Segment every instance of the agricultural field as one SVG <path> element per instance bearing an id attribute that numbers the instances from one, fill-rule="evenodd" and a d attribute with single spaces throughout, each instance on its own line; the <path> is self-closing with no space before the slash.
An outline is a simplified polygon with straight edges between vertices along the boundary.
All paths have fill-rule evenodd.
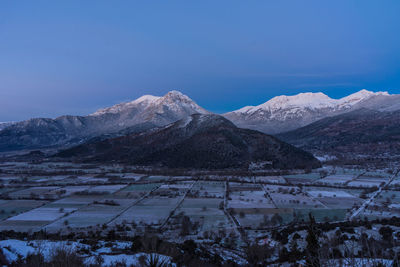
<path id="1" fill-rule="evenodd" d="M 225 187 L 225 186 L 224 182 L 212 181 L 198 181 L 193 187 L 190 192 L 190 194 L 195 196 L 207 198 L 207 197 L 218 198 L 223 198 Z"/>
<path id="2" fill-rule="evenodd" d="M 177 215 L 181 215 L 188 216 L 190 220 L 199 225 L 198 232 L 201 233 L 209 231 L 214 231 L 218 229 L 233 229 L 234 225 L 224 213 L 223 209 L 220 209 L 221 203 L 221 199 L 213 198 L 186 198 L 182 203 L 175 213 Z"/>
<path id="3" fill-rule="evenodd" d="M 52 186 L 42 186 L 40 187 L 32 187 L 25 189 L 19 190 L 8 194 L 10 198 L 17 199 L 38 198 L 55 198 L 57 194 L 56 195 L 56 190 L 61 188 L 60 187 Z"/>
<path id="4" fill-rule="evenodd" d="M 375 201 L 381 203 L 386 202 L 392 204 L 400 204 L 400 191 L 387 190 L 383 190 L 377 197 Z"/>
<path id="5" fill-rule="evenodd" d="M 321 175 L 318 173 L 313 172 L 315 173 L 302 174 L 290 175 L 286 175 L 282 177 L 287 181 L 285 182 L 296 184 L 306 184 L 311 183 L 321 178 Z"/>
<path id="6" fill-rule="evenodd" d="M 377 189 L 388 182 L 390 175 L 385 172 L 341 169 L 307 173 L 300 173 L 271 176 L 228 176 L 208 175 L 184 176 L 143 174 L 117 166 L 103 166 L 79 164 L 48 164 L 28 165 L 19 162 L 3 164 L 0 180 L 4 182 L 0 188 L 0 230 L 12 230 L 24 232 L 33 232 L 43 230 L 50 232 L 98 231 L 103 232 L 113 229 L 131 234 L 150 229 L 161 231 L 170 238 L 175 240 L 187 235 L 193 238 L 209 238 L 210 233 L 225 231 L 241 239 L 244 231 L 254 234 L 270 228 L 295 222 L 307 221 L 310 213 L 320 222 L 331 221 L 344 221 L 359 207 L 372 196 Z M 400 180 L 394 180 L 358 215 L 370 218 L 385 218 L 395 215 L 400 215 L 400 193 L 392 186 Z"/>
<path id="7" fill-rule="evenodd" d="M 254 178 L 257 183 L 264 183 L 271 184 L 269 183 L 276 184 L 286 184 L 286 181 L 284 177 L 282 176 L 259 176 Z"/>
<path id="8" fill-rule="evenodd" d="M 379 187 L 382 183 L 386 183 L 388 182 L 388 178 L 375 177 L 365 176 L 361 176 L 356 179 L 348 183 L 348 186 L 361 187 Z"/>
<path id="9" fill-rule="evenodd" d="M 147 225 L 161 225 L 165 219 L 169 216 L 170 212 L 175 208 L 179 201 L 179 197 L 153 196 L 155 197 L 150 197 L 143 200 L 134 205 L 125 211 L 119 216 L 112 221 L 111 224 L 121 224 L 125 222 L 133 222 L 138 225 L 142 226 Z"/>
<path id="10" fill-rule="evenodd" d="M 347 184 L 357 177 L 353 174 L 336 174 L 334 175 L 330 175 L 326 177 L 316 181 L 315 184 L 325 185 L 332 186 L 343 186 Z"/>
<path id="11" fill-rule="evenodd" d="M 331 209 L 344 209 L 342 210 L 351 209 L 355 205 L 359 205 L 364 201 L 361 199 L 357 196 L 363 191 L 359 190 L 358 194 L 356 191 L 349 189 L 350 190 L 334 188 L 320 187 L 305 187 L 306 193 L 316 199 L 322 203 L 327 207 Z"/>

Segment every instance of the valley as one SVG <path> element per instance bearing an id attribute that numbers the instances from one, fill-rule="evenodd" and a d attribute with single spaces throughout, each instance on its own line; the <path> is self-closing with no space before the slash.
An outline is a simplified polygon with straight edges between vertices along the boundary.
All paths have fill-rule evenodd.
<path id="1" fill-rule="evenodd" d="M 400 267 L 400 34 L 400 1 L 103 1 L 4 1 L 0 6 L 0 267 Z"/>
<path id="2" fill-rule="evenodd" d="M 209 253 L 216 250 L 233 251 L 227 259 L 246 263 L 245 249 L 251 244 L 262 244 L 263 240 L 278 242 L 271 234 L 278 229 L 282 230 L 309 224 L 310 214 L 318 224 L 338 224 L 368 220 L 372 222 L 400 216 L 400 178 L 395 170 L 364 169 L 357 166 L 338 167 L 328 166 L 311 171 L 304 170 L 243 172 L 233 170 L 229 172 L 176 170 L 168 175 L 162 175 L 155 169 L 114 164 L 88 164 L 54 161 L 31 162 L 1 162 L 0 167 L 0 178 L 2 182 L 0 194 L 0 232 L 9 238 L 18 237 L 18 232 L 27 235 L 42 233 L 47 236 L 64 236 L 72 242 L 83 242 L 79 236 L 92 239 L 95 232 L 99 243 L 111 234 L 117 236 L 120 242 L 128 242 L 129 252 L 133 236 L 154 235 L 166 242 L 181 244 L 193 240 Z M 84 255 L 88 259 L 98 254 L 106 260 L 114 254 L 95 250 Z M 266 249 L 274 250 L 275 246 L 266 245 Z"/>

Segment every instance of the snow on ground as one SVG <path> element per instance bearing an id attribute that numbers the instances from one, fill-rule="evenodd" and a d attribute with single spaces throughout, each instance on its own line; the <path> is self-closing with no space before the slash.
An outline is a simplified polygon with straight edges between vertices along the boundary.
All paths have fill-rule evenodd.
<path id="1" fill-rule="evenodd" d="M 42 253 L 45 259 L 49 259 L 52 251 L 56 248 L 64 248 L 71 249 L 75 250 L 82 247 L 89 248 L 89 246 L 77 242 L 63 241 L 51 241 L 45 240 L 25 241 L 13 239 L 7 240 L 0 240 L 0 247 L 3 251 L 7 258 L 7 260 L 11 262 L 16 260 L 19 256 L 24 258 L 30 253 L 35 253 L 39 251 Z"/>
<path id="2" fill-rule="evenodd" d="M 324 162 L 337 159 L 337 157 L 332 155 L 324 155 L 320 156 L 316 156 L 316 157 L 319 161 Z"/>
<path id="3" fill-rule="evenodd" d="M 187 184 L 182 183 L 180 184 L 165 184 L 161 185 L 159 189 L 186 189 L 190 188 L 191 184 L 187 183 Z"/>
<path id="4" fill-rule="evenodd" d="M 349 193 L 342 191 L 327 191 L 318 190 L 314 190 L 306 192 L 314 197 L 346 197 L 353 198 L 354 196 Z"/>
<path id="5" fill-rule="evenodd" d="M 336 260 L 338 259 L 332 260 L 330 260 L 327 264 L 328 266 L 349 267 L 356 267 L 367 266 L 365 267 L 374 266 L 392 266 L 392 260 L 384 259 L 379 259 L 359 258 L 348 258 L 350 259 Z"/>
<path id="6" fill-rule="evenodd" d="M 80 242 L 64 241 L 54 241 L 42 240 L 28 241 L 12 239 L 0 241 L 0 248 L 7 259 L 10 262 L 16 261 L 19 257 L 25 258 L 28 254 L 41 252 L 46 260 L 49 260 L 55 248 L 59 248 L 75 250 L 83 248 L 90 249 L 89 245 L 78 243 Z M 102 266 L 109 266 L 114 263 L 123 262 L 129 266 L 132 265 L 138 265 L 140 257 L 144 257 L 147 259 L 151 257 L 159 257 L 160 260 L 173 266 L 177 266 L 171 262 L 171 257 L 159 254 L 153 254 L 139 253 L 131 255 L 124 254 L 114 255 L 109 255 L 106 253 L 112 253 L 110 248 L 102 247 L 88 256 L 86 255 L 85 261 L 87 264 L 91 263 L 95 263 L 95 257 L 100 254 L 104 262 Z M 131 242 L 115 242 L 113 245 L 114 248 L 125 248 L 131 246 Z M 105 244 L 105 242 L 100 242 L 100 244 Z"/>
<path id="7" fill-rule="evenodd" d="M 58 208 L 45 208 L 41 207 L 18 215 L 8 219 L 10 221 L 53 221 L 63 216 L 67 213 L 69 213 L 76 210 L 75 208 L 65 208 L 61 210 Z"/>
<path id="8" fill-rule="evenodd" d="M 30 253 L 34 253 L 35 251 L 36 250 L 32 247 L 28 245 L 26 241 L 14 240 L 1 240 L 0 243 L 0 247 L 3 251 L 4 254 L 9 262 L 10 262 L 14 261 L 18 259 L 18 255 L 25 257 Z"/>
<path id="9" fill-rule="evenodd" d="M 52 181 L 58 181 L 63 180 L 69 177 L 67 176 L 51 176 L 53 177 L 40 178 L 35 181 L 35 182 L 39 183 L 46 182 L 51 180 Z"/>
<path id="10" fill-rule="evenodd" d="M 382 182 L 361 181 L 363 180 L 354 180 L 356 181 L 352 181 L 348 183 L 348 186 L 363 187 L 375 187 L 373 186 L 379 187 L 381 183 Z"/>
<path id="11" fill-rule="evenodd" d="M 130 255 L 123 254 L 115 255 L 101 255 L 102 258 L 104 262 L 103 261 L 103 266 L 110 266 L 116 263 L 120 263 L 122 262 L 126 264 L 127 266 L 131 266 L 131 265 L 135 266 L 139 265 L 139 259 L 140 257 L 144 257 L 147 259 L 152 256 L 159 257 L 160 261 L 167 263 L 165 264 L 170 264 L 175 267 L 177 265 L 171 262 L 171 257 L 165 256 L 166 255 L 157 254 L 137 253 L 138 254 Z M 95 256 L 92 256 L 87 258 L 85 262 L 86 264 L 95 263 L 96 261 Z"/>
<path id="12" fill-rule="evenodd" d="M 396 203 L 392 204 L 389 205 L 390 208 L 394 208 L 399 209 L 400 208 L 400 204 Z"/>
<path id="13" fill-rule="evenodd" d="M 107 192 L 111 194 L 127 186 L 126 184 L 121 184 L 117 185 L 103 185 L 95 186 L 89 189 L 88 191 L 91 192 Z"/>

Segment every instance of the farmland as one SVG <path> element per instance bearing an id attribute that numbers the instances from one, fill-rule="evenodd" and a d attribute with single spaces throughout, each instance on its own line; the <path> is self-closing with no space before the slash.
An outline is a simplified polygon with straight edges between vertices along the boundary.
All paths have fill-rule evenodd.
<path id="1" fill-rule="evenodd" d="M 308 172 L 294 171 L 290 173 L 255 173 L 251 175 L 215 173 L 164 173 L 152 170 L 130 168 L 117 165 L 93 165 L 57 162 L 36 164 L 17 162 L 8 162 L 0 165 L 0 234 L 12 237 L 18 234 L 30 238 L 34 236 L 53 236 L 53 241 L 61 236 L 70 240 L 78 248 L 82 257 L 91 261 L 100 256 L 107 262 L 117 257 L 116 253 L 131 255 L 137 237 L 146 240 L 144 244 L 162 240 L 168 243 L 168 249 L 160 250 L 168 256 L 170 246 L 177 246 L 181 252 L 181 245 L 193 240 L 209 253 L 208 257 L 214 258 L 216 252 L 224 259 L 231 259 L 237 262 L 246 262 L 242 255 L 248 245 L 269 242 L 270 246 L 282 241 L 276 231 L 295 231 L 296 227 L 305 227 L 311 218 L 321 225 L 334 224 L 345 225 L 357 222 L 361 224 L 374 220 L 388 220 L 395 216 L 400 217 L 400 181 L 394 173 L 377 170 L 326 167 Z M 4 240 L 4 244 L 21 244 L 24 240 Z M 32 251 L 37 244 L 31 242 L 22 244 Z M 304 229 L 296 232 L 300 238 L 305 239 Z M 132 256 L 121 257 L 133 262 Z M 371 236 L 377 239 L 376 232 L 372 231 Z M 90 245 L 80 241 L 89 240 Z M 299 246 L 305 243 L 299 240 Z M 146 251 L 153 251 L 152 247 Z"/>
<path id="2" fill-rule="evenodd" d="M 147 238 L 154 235 L 174 244 L 181 244 L 193 240 L 207 247 L 207 252 L 219 253 L 228 259 L 243 261 L 241 254 L 249 244 L 273 239 L 271 234 L 280 229 L 291 229 L 295 226 L 307 225 L 311 216 L 318 223 L 347 224 L 355 220 L 362 222 L 366 220 L 389 219 L 395 216 L 400 217 L 400 190 L 398 176 L 378 170 L 349 169 L 328 167 L 310 172 L 274 173 L 255 175 L 208 173 L 162 173 L 116 165 L 94 165 L 67 163 L 44 163 L 36 164 L 17 162 L 7 162 L 0 166 L 0 178 L 2 182 L 0 189 L 0 233 L 13 236 L 17 233 L 28 235 L 35 234 L 61 236 L 76 236 L 97 240 L 98 245 L 90 247 L 85 244 L 79 245 L 82 251 L 92 250 L 108 260 L 114 257 L 114 250 L 130 254 L 130 248 L 120 248 L 116 243 L 110 251 L 102 240 L 130 240 L 135 237 Z M 80 240 L 73 238 L 72 243 Z"/>
<path id="3" fill-rule="evenodd" d="M 1 178 L 2 184 L 0 195 L 0 229 L 27 232 L 44 230 L 48 232 L 103 231 L 110 229 L 122 229 L 130 234 L 140 233 L 149 227 L 156 229 L 164 229 L 165 235 L 174 240 L 203 237 L 222 229 L 237 235 L 241 231 L 254 231 L 306 220 L 311 213 L 318 221 L 343 221 L 372 194 L 376 188 L 388 182 L 390 175 L 382 172 L 353 169 L 342 169 L 323 175 L 318 172 L 263 176 L 185 175 L 153 175 L 124 168 L 120 166 L 102 166 L 68 163 L 52 163 L 32 164 L 17 162 L 3 163 Z M 395 180 L 359 215 L 372 218 L 397 214 L 400 209 L 400 195 Z M 182 235 L 182 225 L 189 222 L 189 233 Z M 374 206 L 383 206 L 386 212 L 374 212 Z"/>

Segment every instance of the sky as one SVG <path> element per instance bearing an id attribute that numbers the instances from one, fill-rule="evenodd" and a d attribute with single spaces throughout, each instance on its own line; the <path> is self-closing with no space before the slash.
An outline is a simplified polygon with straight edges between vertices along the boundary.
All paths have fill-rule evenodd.
<path id="1" fill-rule="evenodd" d="M 373 0 L 299 1 L 274 0 L 266 1 L 206 1 L 121 1 L 117 0 L 109 1 L 81 1 L 1 0 L 0 5 L 0 121 L 17 121 L 35 117 L 55 117 L 66 114 L 83 115 L 91 113 L 99 108 L 134 99 L 144 94 L 163 95 L 171 90 L 179 90 L 210 111 L 220 113 L 237 109 L 247 105 L 258 105 L 277 95 L 291 95 L 303 92 L 323 92 L 336 99 L 363 89 L 400 94 L 400 0 L 377 1 Z"/>

